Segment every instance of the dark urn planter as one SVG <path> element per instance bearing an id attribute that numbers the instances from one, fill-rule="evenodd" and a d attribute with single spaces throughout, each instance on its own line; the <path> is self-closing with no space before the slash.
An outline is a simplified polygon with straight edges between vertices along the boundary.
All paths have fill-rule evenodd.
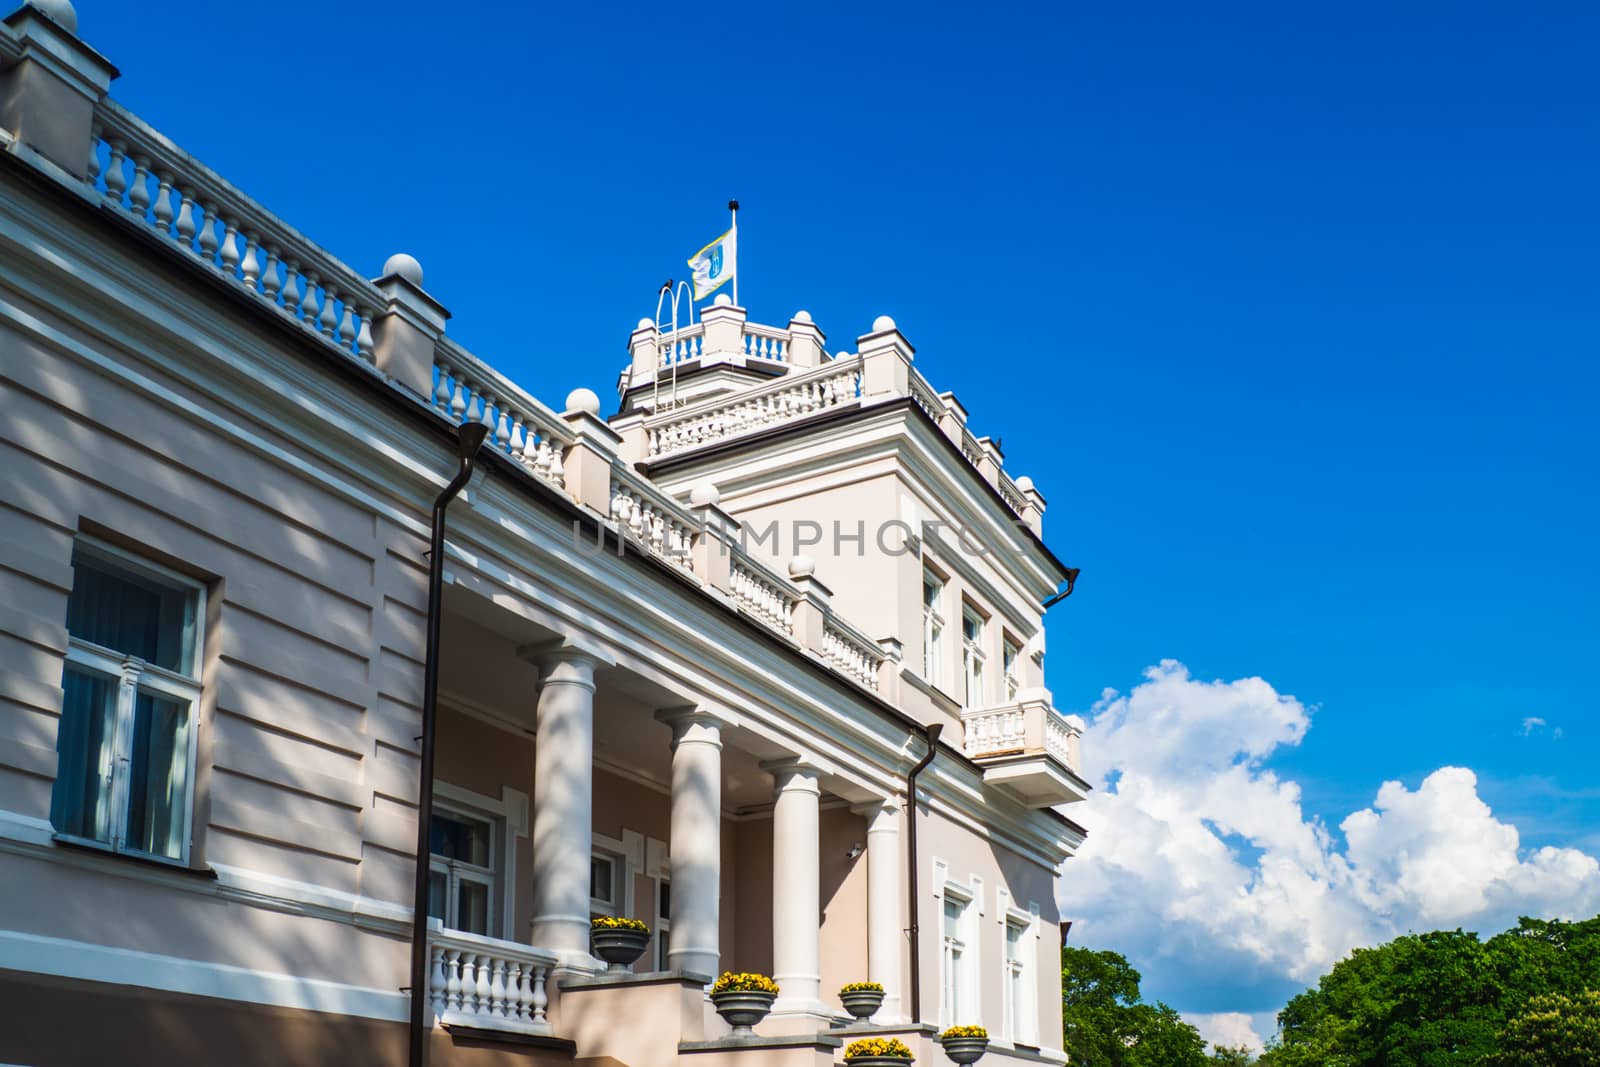
<path id="1" fill-rule="evenodd" d="M 946 1054 L 956 1064 L 965 1065 L 972 1064 L 985 1055 L 989 1042 L 988 1037 L 952 1037 L 941 1040 Z"/>
<path id="2" fill-rule="evenodd" d="M 857 990 L 840 993 L 840 1000 L 845 1009 L 857 1020 L 867 1020 L 879 1010 L 884 998 L 884 992 L 880 990 Z"/>
<path id="3" fill-rule="evenodd" d="M 753 1029 L 769 1012 L 777 994 L 757 991 L 726 991 L 711 995 L 715 1010 L 733 1029 L 733 1034 L 737 1036 L 753 1036 Z"/>
<path id="4" fill-rule="evenodd" d="M 610 965 L 625 966 L 633 964 L 643 953 L 648 945 L 651 934 L 648 930 L 597 927 L 591 930 L 591 941 L 594 954 Z"/>

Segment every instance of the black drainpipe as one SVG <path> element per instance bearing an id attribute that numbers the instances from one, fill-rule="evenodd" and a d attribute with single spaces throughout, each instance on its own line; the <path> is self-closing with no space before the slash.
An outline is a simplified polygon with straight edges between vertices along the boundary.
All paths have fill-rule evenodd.
<path id="1" fill-rule="evenodd" d="M 446 508 L 472 478 L 475 456 L 483 442 L 488 428 L 482 423 L 465 423 L 459 428 L 457 473 L 435 500 L 432 511 L 421 745 L 421 759 L 414 887 L 410 979 L 410 1067 L 425 1067 L 425 1018 L 427 971 L 428 890 L 431 818 L 434 793 L 435 738 L 437 710 L 438 661 L 445 541 Z"/>
<path id="2" fill-rule="evenodd" d="M 934 759 L 937 753 L 937 743 L 943 728 L 943 724 L 935 723 L 924 727 L 928 751 L 907 775 L 908 819 L 908 876 L 910 956 L 910 1015 L 913 1026 L 921 1023 L 920 984 L 920 941 L 918 873 L 919 869 L 917 835 L 917 801 L 916 784 L 918 776 Z"/>

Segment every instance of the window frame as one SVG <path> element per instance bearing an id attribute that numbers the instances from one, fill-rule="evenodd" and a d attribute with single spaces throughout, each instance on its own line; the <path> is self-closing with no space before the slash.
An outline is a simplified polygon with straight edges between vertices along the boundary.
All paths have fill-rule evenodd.
<path id="1" fill-rule="evenodd" d="M 440 919 L 446 929 L 479 936 L 500 937 L 505 890 L 503 866 L 507 850 L 501 846 L 505 834 L 504 815 L 452 797 L 440 797 L 436 784 L 434 815 L 442 814 L 486 824 L 488 828 L 489 862 L 486 867 L 441 856 L 430 851 L 429 871 L 446 875 L 445 915 Z M 460 887 L 462 880 L 487 887 L 486 930 L 480 935 L 451 922 L 452 913 L 459 919 Z"/>
<path id="2" fill-rule="evenodd" d="M 962 608 L 962 688 L 963 706 L 969 710 L 987 706 L 986 686 L 987 678 L 987 650 L 983 647 L 989 619 L 971 600 L 963 599 Z M 969 637 L 967 631 L 970 622 L 976 634 Z"/>
<path id="3" fill-rule="evenodd" d="M 656 880 L 655 893 L 655 932 L 657 940 L 657 971 L 666 972 L 671 970 L 669 957 L 671 920 L 670 909 L 664 910 L 662 906 L 663 892 L 670 893 L 671 878 L 663 875 Z"/>
<path id="4" fill-rule="evenodd" d="M 978 1020 L 963 1018 L 964 1014 L 977 1015 L 976 969 L 981 953 L 975 934 L 976 894 L 967 888 L 945 879 L 940 891 L 940 1015 L 942 1027 L 973 1024 Z M 952 903 L 960 909 L 956 919 L 958 934 L 954 939 L 944 929 Z"/>
<path id="5" fill-rule="evenodd" d="M 1002 908 L 1000 923 L 1002 930 L 1001 961 L 1005 1036 L 1012 1046 L 1038 1047 L 1037 992 L 1034 986 L 1034 970 L 1037 952 L 1029 952 L 1029 944 L 1037 940 L 1037 915 L 1012 907 Z M 1017 932 L 1015 959 L 1011 954 L 1013 930 Z"/>
<path id="6" fill-rule="evenodd" d="M 946 622 L 943 605 L 947 592 L 947 580 L 925 562 L 923 569 L 922 601 L 923 669 L 924 681 L 936 688 L 944 688 L 944 662 L 943 647 Z M 928 594 L 931 586 L 933 590 L 932 598 Z"/>
<path id="7" fill-rule="evenodd" d="M 72 557 L 86 556 L 188 594 L 189 621 L 193 638 L 187 674 L 160 667 L 139 657 L 74 636 L 68 630 L 68 646 L 63 661 L 63 677 L 74 668 L 82 675 L 104 678 L 115 687 L 115 702 L 112 750 L 113 765 L 109 794 L 100 796 L 99 804 L 106 806 L 107 840 L 52 828 L 53 839 L 104 852 L 184 868 L 191 866 L 201 707 L 203 698 L 208 584 L 94 537 L 80 534 L 73 541 Z M 131 800 L 132 747 L 139 692 L 185 705 L 184 747 L 179 854 L 175 857 L 127 846 L 128 812 Z M 51 794 L 61 781 L 58 719 L 58 767 Z M 75 586 L 77 567 L 73 564 Z"/>
<path id="8" fill-rule="evenodd" d="M 1020 666 L 1023 645 L 1008 632 L 1002 630 L 1001 659 L 1001 667 L 1002 685 L 1007 703 L 1015 702 L 1022 687 Z"/>
<path id="9" fill-rule="evenodd" d="M 620 916 L 626 914 L 626 902 L 625 881 L 628 869 L 627 858 L 623 853 L 599 845 L 591 847 L 591 890 L 594 883 L 593 870 L 595 863 L 602 860 L 611 865 L 611 883 L 612 899 L 608 901 L 590 894 L 590 915 Z"/>

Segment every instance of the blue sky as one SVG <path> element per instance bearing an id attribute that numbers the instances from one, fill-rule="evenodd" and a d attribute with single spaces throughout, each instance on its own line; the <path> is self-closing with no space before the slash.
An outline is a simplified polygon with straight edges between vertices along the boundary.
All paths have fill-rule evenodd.
<path id="1" fill-rule="evenodd" d="M 1087 712 L 1105 686 L 1131 690 L 1145 667 L 1172 656 L 1200 679 L 1260 676 L 1312 709 L 1310 734 L 1270 756 L 1275 773 L 1300 783 L 1307 813 L 1334 827 L 1392 777 L 1412 788 L 1441 765 L 1473 768 L 1482 799 L 1530 845 L 1600 850 L 1600 782 L 1592 692 L 1600 633 L 1600 435 L 1594 414 L 1600 283 L 1600 11 L 1581 5 L 1253 5 L 1092 8 L 1061 5 L 554 6 L 341 3 L 316 10 L 80 0 L 82 35 L 125 71 L 115 96 L 348 262 L 373 274 L 391 251 L 415 253 L 461 340 L 553 403 L 580 384 L 609 397 L 633 321 L 653 311 L 655 287 L 725 225 L 727 198 L 741 199 L 741 295 L 755 320 L 779 323 L 803 306 L 843 349 L 882 312 L 896 317 L 935 386 L 958 392 L 978 432 L 1003 436 L 1010 471 L 1032 476 L 1048 498 L 1047 539 L 1085 574 L 1075 597 L 1051 613 L 1049 681 L 1060 707 Z"/>

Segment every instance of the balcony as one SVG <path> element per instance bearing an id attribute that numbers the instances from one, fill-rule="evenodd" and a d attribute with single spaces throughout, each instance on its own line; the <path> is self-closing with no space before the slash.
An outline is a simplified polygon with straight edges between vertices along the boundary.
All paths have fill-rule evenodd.
<path id="1" fill-rule="evenodd" d="M 1084 800 L 1090 788 L 1078 774 L 1081 726 L 1054 710 L 1047 690 L 1023 690 L 1014 703 L 963 712 L 963 752 L 983 767 L 985 783 L 1004 790 L 1032 808 L 1042 808 Z"/>

